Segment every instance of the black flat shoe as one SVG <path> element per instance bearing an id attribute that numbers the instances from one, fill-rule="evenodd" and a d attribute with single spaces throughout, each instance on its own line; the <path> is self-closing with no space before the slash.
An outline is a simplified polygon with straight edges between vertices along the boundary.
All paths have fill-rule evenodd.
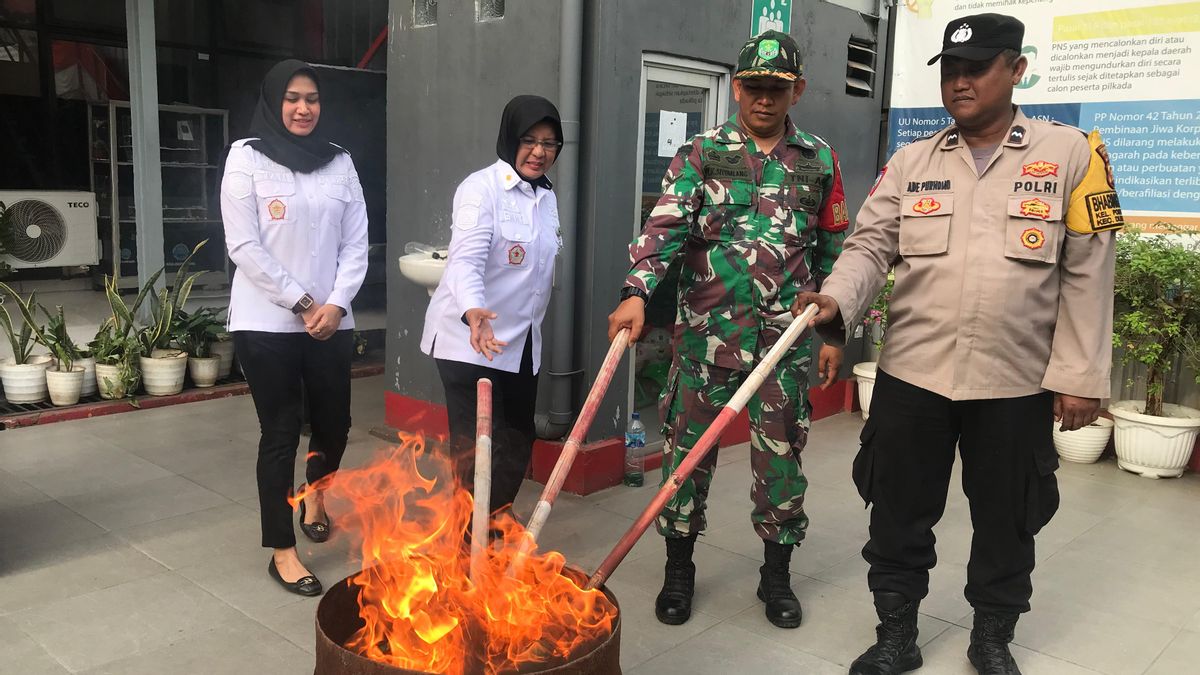
<path id="1" fill-rule="evenodd" d="M 306 503 L 301 499 L 299 511 L 300 528 L 307 538 L 316 543 L 324 543 L 330 538 L 331 532 L 332 519 L 327 515 L 327 522 L 305 523 L 304 521 L 306 510 Z"/>
<path id="2" fill-rule="evenodd" d="M 308 597 L 319 596 L 323 591 L 323 587 L 319 581 L 315 576 L 309 575 L 303 577 L 294 582 L 287 582 L 281 576 L 272 557 L 268 569 L 269 575 L 280 584 L 283 588 L 292 593 Z"/>

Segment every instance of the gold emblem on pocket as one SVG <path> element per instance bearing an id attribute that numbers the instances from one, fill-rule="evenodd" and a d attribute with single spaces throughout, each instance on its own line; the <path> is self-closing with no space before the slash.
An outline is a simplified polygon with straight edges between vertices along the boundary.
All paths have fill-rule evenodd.
<path id="1" fill-rule="evenodd" d="M 928 215 L 937 211 L 941 208 L 942 204 L 931 197 L 925 197 L 913 204 L 912 209 L 913 211 L 924 215 Z"/>
<path id="2" fill-rule="evenodd" d="M 286 205 L 281 199 L 274 199 L 266 205 L 268 212 L 272 220 L 282 220 L 286 214 Z"/>
<path id="3" fill-rule="evenodd" d="M 515 244 L 508 249 L 508 264 L 517 266 L 522 265 L 525 259 L 526 255 L 525 249 L 519 244 Z"/>
<path id="4" fill-rule="evenodd" d="M 1045 237 L 1043 232 L 1037 228 L 1028 228 L 1021 233 L 1021 242 L 1024 247 L 1033 250 L 1039 249 L 1045 244 Z"/>
<path id="5" fill-rule="evenodd" d="M 1020 202 L 1020 214 L 1025 217 L 1033 217 L 1045 220 L 1049 218 L 1051 211 L 1051 205 L 1037 197 Z"/>

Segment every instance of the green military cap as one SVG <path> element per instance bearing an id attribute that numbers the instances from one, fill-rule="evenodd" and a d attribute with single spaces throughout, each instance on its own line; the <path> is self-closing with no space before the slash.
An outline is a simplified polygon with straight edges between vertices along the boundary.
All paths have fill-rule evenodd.
<path id="1" fill-rule="evenodd" d="M 797 43 L 789 35 L 773 30 L 768 30 L 746 42 L 740 51 L 735 78 L 740 79 L 758 77 L 772 77 L 789 81 L 795 81 L 803 74 L 803 63 Z"/>

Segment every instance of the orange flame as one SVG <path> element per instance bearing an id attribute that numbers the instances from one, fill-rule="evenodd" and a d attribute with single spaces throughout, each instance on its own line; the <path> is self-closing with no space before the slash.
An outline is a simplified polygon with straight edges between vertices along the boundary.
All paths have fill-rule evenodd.
<path id="1" fill-rule="evenodd" d="M 564 573 L 565 559 L 559 552 L 539 552 L 529 558 L 516 578 L 508 572 L 526 530 L 510 516 L 502 515 L 493 521 L 493 537 L 477 586 L 471 582 L 469 545 L 465 542 L 472 515 L 472 495 L 457 485 L 451 463 L 439 453 L 426 452 L 423 436 L 401 434 L 400 445 L 372 464 L 359 469 L 341 470 L 315 488 L 323 489 L 342 530 L 361 539 L 362 571 L 348 580 L 359 589 L 360 615 L 366 624 L 344 646 L 362 656 L 405 669 L 457 675 L 466 672 L 500 673 L 514 671 L 529 663 L 560 663 L 610 635 L 617 609 L 600 590 L 582 591 L 583 580 Z"/>

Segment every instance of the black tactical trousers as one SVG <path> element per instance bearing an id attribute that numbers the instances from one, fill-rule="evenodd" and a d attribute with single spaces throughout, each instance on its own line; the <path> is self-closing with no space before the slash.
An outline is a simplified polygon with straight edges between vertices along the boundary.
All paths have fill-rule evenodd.
<path id="1" fill-rule="evenodd" d="M 932 529 L 944 512 L 956 445 L 963 461 L 962 484 L 969 501 L 973 532 L 965 597 L 975 609 L 990 612 L 1027 612 L 1032 591 L 1030 575 L 1034 567 L 1034 535 L 1052 518 L 1060 501 L 1054 472 L 1059 464 L 1052 442 L 1053 394 L 1046 392 L 1020 398 L 954 401 L 878 371 L 869 417 L 861 436 L 862 447 L 854 463 L 853 477 L 864 500 L 871 505 L 870 540 L 862 551 L 870 566 L 868 581 L 871 590 L 897 592 L 911 600 L 922 600 L 928 593 L 929 570 L 937 564 Z"/>

